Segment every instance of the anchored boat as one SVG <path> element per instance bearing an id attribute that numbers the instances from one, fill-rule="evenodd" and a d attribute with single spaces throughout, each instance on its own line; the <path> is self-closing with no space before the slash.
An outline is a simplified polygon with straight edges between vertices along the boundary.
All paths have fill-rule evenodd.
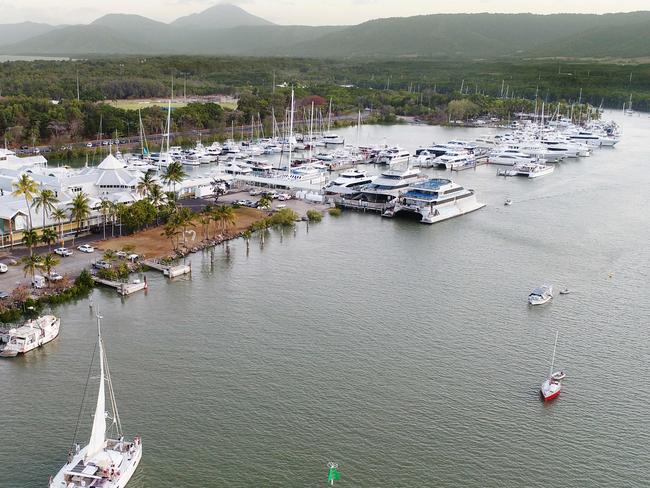
<path id="1" fill-rule="evenodd" d="M 46 315 L 27 322 L 22 327 L 8 329 L 4 333 L 0 333 L 0 357 L 14 357 L 20 354 L 26 353 L 51 341 L 59 335 L 60 319 L 52 315 Z"/>
<path id="2" fill-rule="evenodd" d="M 545 304 L 553 298 L 553 289 L 552 285 L 543 285 L 537 288 L 536 288 L 529 294 L 528 301 L 529 305 L 538 305 Z"/>
<path id="3" fill-rule="evenodd" d="M 547 379 L 543 383 L 540 389 L 540 393 L 544 401 L 548 401 L 557 397 L 561 391 L 561 380 L 567 376 L 564 371 L 553 372 L 554 362 L 559 331 L 557 331 L 555 341 L 549 375 Z"/>
<path id="4" fill-rule="evenodd" d="M 89 488 L 93 487 L 110 488 L 124 488 L 134 473 L 141 459 L 142 453 L 142 444 L 140 438 L 136 437 L 131 441 L 125 440 L 122 432 L 122 428 L 117 408 L 110 372 L 108 367 L 101 335 L 100 316 L 97 315 L 99 364 L 100 368 L 99 389 L 90 439 L 87 445 L 82 448 L 76 443 L 69 453 L 67 461 L 55 477 L 50 479 L 49 488 Z M 107 384 L 111 410 L 110 415 L 106 410 L 106 388 Z M 107 419 L 111 419 L 110 431 L 115 434 L 114 438 L 107 437 Z"/>

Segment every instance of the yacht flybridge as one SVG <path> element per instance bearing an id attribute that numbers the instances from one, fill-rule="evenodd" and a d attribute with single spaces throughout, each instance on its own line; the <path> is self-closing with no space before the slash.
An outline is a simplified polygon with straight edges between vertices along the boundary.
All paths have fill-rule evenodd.
<path id="1" fill-rule="evenodd" d="M 99 389 L 90 439 L 87 445 L 81 448 L 77 443 L 69 453 L 67 461 L 55 477 L 50 479 L 49 488 L 124 488 L 132 477 L 141 459 L 142 453 L 142 444 L 140 438 L 136 437 L 131 441 L 125 440 L 123 434 L 112 384 L 111 377 L 106 358 L 101 334 L 100 315 L 97 315 L 99 363 Z M 111 420 L 110 431 L 115 434 L 115 438 L 107 438 L 107 419 Z M 111 415 L 106 410 L 106 388 L 107 384 L 111 410 Z"/>
<path id="2" fill-rule="evenodd" d="M 60 319 L 52 315 L 45 315 L 33 320 L 28 321 L 22 327 L 13 328 L 0 332 L 0 357 L 14 357 L 20 354 L 24 354 L 51 341 L 59 335 Z"/>
<path id="3" fill-rule="evenodd" d="M 460 185 L 448 179 L 435 178 L 411 185 L 395 202 L 393 206 L 388 208 L 381 215 L 385 217 L 392 217 L 402 213 L 409 213 L 421 216 L 421 223 L 431 224 L 462 215 L 483 208 L 486 204 L 477 202 L 474 191 L 466 189 Z"/>

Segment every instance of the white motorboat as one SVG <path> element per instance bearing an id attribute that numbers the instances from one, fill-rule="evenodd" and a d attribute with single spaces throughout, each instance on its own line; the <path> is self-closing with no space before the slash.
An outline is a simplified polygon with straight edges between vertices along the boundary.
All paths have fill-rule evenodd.
<path id="1" fill-rule="evenodd" d="M 328 192 L 339 192 L 336 190 L 351 190 L 370 183 L 373 181 L 373 177 L 367 175 L 366 171 L 355 168 L 341 172 L 338 177 L 327 185 L 325 189 Z"/>
<path id="2" fill-rule="evenodd" d="M 91 434 L 88 444 L 82 448 L 76 443 L 69 453 L 67 461 L 56 475 L 49 482 L 49 488 L 124 488 L 135 472 L 142 456 L 142 443 L 140 438 L 136 437 L 131 441 L 125 440 L 117 408 L 110 371 L 108 366 L 101 334 L 100 315 L 97 319 L 98 333 L 99 387 Z M 111 409 L 110 415 L 106 410 L 106 386 L 107 386 Z M 107 436 L 107 419 L 111 420 L 109 435 L 114 434 L 113 438 Z"/>
<path id="3" fill-rule="evenodd" d="M 434 161 L 434 166 L 451 170 L 475 165 L 475 158 L 473 154 L 464 150 L 459 152 L 450 150 L 446 153 L 438 157 Z"/>
<path id="4" fill-rule="evenodd" d="M 552 285 L 543 285 L 536 288 L 529 294 L 528 301 L 529 305 L 538 305 L 545 304 L 553 298 L 553 290 Z"/>
<path id="5" fill-rule="evenodd" d="M 540 393 L 544 401 L 548 401 L 557 397 L 561 391 L 561 380 L 566 377 L 565 371 L 553 372 L 558 337 L 559 335 L 559 331 L 557 331 L 554 346 L 550 370 L 548 378 L 543 382 L 540 389 Z"/>
<path id="6" fill-rule="evenodd" d="M 389 148 L 384 150 L 379 153 L 376 159 L 377 164 L 386 164 L 391 166 L 408 163 L 411 156 L 409 151 L 395 147 L 393 148 Z"/>
<path id="7" fill-rule="evenodd" d="M 326 133 L 322 135 L 321 141 L 326 145 L 335 145 L 344 144 L 345 140 L 335 133 Z"/>
<path id="8" fill-rule="evenodd" d="M 554 172 L 554 166 L 549 166 L 544 164 L 534 163 L 523 163 L 521 164 L 516 164 L 513 168 L 513 170 L 516 174 L 516 176 L 524 176 L 530 178 L 536 178 L 550 174 Z"/>
<path id="9" fill-rule="evenodd" d="M 563 288 L 565 289 L 562 289 L 559 293 L 562 295 L 570 294 L 570 290 L 567 288 Z"/>
<path id="10" fill-rule="evenodd" d="M 490 164 L 509 166 L 514 166 L 517 164 L 528 163 L 532 163 L 536 162 L 536 159 L 526 154 L 514 149 L 505 149 L 503 150 L 495 151 L 490 154 L 487 161 Z"/>
<path id="11" fill-rule="evenodd" d="M 423 179 L 418 168 L 410 168 L 403 170 L 390 169 L 383 172 L 370 183 L 360 187 L 354 192 L 348 195 L 343 195 L 342 205 L 352 208 L 379 210 L 383 211 L 388 203 L 398 197 L 400 192 L 407 189 L 411 185 Z"/>
<path id="12" fill-rule="evenodd" d="M 505 206 L 509 206 L 513 204 L 513 201 L 509 198 L 507 198 L 504 203 Z"/>
<path id="13" fill-rule="evenodd" d="M 474 191 L 466 189 L 460 185 L 448 179 L 435 178 L 410 185 L 407 190 L 396 199 L 393 206 L 389 207 L 382 213 L 382 217 L 394 217 L 401 213 L 417 214 L 421 216 L 420 223 L 431 224 L 469 213 L 485 207 L 485 204 L 477 202 Z"/>
<path id="14" fill-rule="evenodd" d="M 11 328 L 0 333 L 0 357 L 14 357 L 20 354 L 24 354 L 45 344 L 53 340 L 58 336 L 60 327 L 60 319 L 52 315 L 45 315 L 29 321 L 17 328 Z"/>

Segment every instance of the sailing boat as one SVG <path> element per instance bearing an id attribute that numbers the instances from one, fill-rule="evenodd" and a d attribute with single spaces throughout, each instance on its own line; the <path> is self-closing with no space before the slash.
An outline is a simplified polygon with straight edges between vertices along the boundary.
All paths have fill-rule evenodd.
<path id="1" fill-rule="evenodd" d="M 557 397 L 561 391 L 561 380 L 565 378 L 566 374 L 563 371 L 553 372 L 555 356 L 559 331 L 556 331 L 556 335 L 552 358 L 550 370 L 548 377 L 541 386 L 540 392 L 544 401 L 548 401 Z"/>
<path id="2" fill-rule="evenodd" d="M 83 487 L 124 488 L 134 473 L 141 459 L 142 453 L 142 445 L 140 437 L 136 437 L 131 441 L 125 441 L 118 412 L 111 379 L 102 341 L 100 321 L 101 316 L 97 315 L 99 361 L 100 365 L 100 375 L 99 388 L 91 435 L 88 445 L 82 448 L 78 444 L 69 452 L 67 462 L 54 478 L 50 478 L 49 488 L 79 488 Z M 112 417 L 106 412 L 105 407 L 106 400 L 105 389 L 107 383 Z M 113 419 L 109 429 L 115 432 L 117 439 L 107 438 L 107 419 Z"/>

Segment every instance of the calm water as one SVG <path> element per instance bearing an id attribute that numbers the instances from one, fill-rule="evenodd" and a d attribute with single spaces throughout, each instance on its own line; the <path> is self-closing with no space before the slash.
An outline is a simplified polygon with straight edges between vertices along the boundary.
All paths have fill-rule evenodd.
<path id="1" fill-rule="evenodd" d="M 143 436 L 145 455 L 131 487 L 280 486 L 323 486 L 328 460 L 340 463 L 341 486 L 537 487 L 554 486 L 578 487 L 647 486 L 649 433 L 648 424 L 650 342 L 647 331 L 650 302 L 647 291 L 650 253 L 648 138 L 650 118 L 621 119 L 625 137 L 616 149 L 597 151 L 593 158 L 566 161 L 550 176 L 535 180 L 497 178 L 493 166 L 453 175 L 461 183 L 476 190 L 486 209 L 432 226 L 350 212 L 283 236 L 272 231 L 262 250 L 256 237 L 247 256 L 243 241 L 232 244 L 229 258 L 223 248 L 192 256 L 192 278 L 169 282 L 151 273 L 149 291 L 121 301 L 112 291 L 95 290 L 94 299 L 102 309 L 105 340 L 125 431 Z M 57 308 L 63 322 L 59 340 L 25 357 L 0 362 L 1 487 L 42 487 L 63 462 L 72 436 L 96 333 L 87 300 Z M 365 128 L 363 137 L 380 143 L 383 137 L 411 149 L 419 144 L 481 134 L 467 130 L 399 126 Z M 561 397 L 548 405 L 539 401 L 538 388 L 547 373 L 555 330 L 560 331 L 556 366 L 568 370 Z M 574 291 L 543 307 L 529 308 L 525 299 L 532 288 L 547 281 Z M 82 440 L 89 436 L 90 408 L 83 414 Z M 515 200 L 511 207 L 502 206 L 506 196 Z"/>

